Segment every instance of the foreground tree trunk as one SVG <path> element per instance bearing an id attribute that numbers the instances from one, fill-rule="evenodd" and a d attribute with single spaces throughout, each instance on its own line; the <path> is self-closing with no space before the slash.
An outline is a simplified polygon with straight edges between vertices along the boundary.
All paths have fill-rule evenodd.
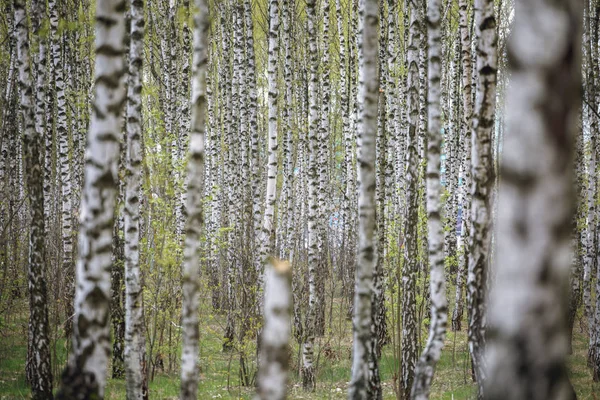
<path id="1" fill-rule="evenodd" d="M 186 200 L 187 220 L 185 231 L 186 235 L 184 244 L 183 265 L 183 289 L 182 322 L 183 342 L 181 366 L 181 386 L 180 399 L 185 400 L 197 399 L 198 373 L 198 351 L 199 329 L 198 311 L 199 299 L 199 247 L 204 228 L 203 204 L 202 199 L 204 195 L 204 160 L 205 124 L 207 100 L 206 95 L 206 80 L 208 56 L 208 37 L 210 24 L 208 4 L 205 0 L 195 0 L 196 12 L 194 19 L 193 60 L 192 113 L 187 180 L 187 196 Z"/>
<path id="2" fill-rule="evenodd" d="M 118 168 L 122 115 L 121 111 L 126 97 L 124 85 L 125 11 L 121 0 L 104 0 L 97 3 L 96 14 L 96 42 L 95 91 L 92 117 L 87 142 L 84 184 L 81 205 L 81 223 L 79 237 L 79 256 L 76 272 L 75 314 L 74 321 L 73 354 L 63 375 L 59 398 L 65 399 L 103 397 L 110 351 L 109 309 L 111 293 L 112 231 L 119 177 Z"/>
<path id="3" fill-rule="evenodd" d="M 126 292 L 125 307 L 126 318 L 125 339 L 125 359 L 127 400 L 147 399 L 146 365 L 143 298 L 139 259 L 140 231 L 140 200 L 139 196 L 141 181 L 142 151 L 143 146 L 142 137 L 142 106 L 141 102 L 143 59 L 144 22 L 143 7 L 143 0 L 131 0 L 130 8 L 131 22 L 131 35 L 129 53 L 129 70 L 127 94 L 127 142 L 126 165 L 125 222 L 124 236 L 125 242 L 125 288 Z"/>
<path id="4" fill-rule="evenodd" d="M 490 297 L 487 359 L 489 364 L 485 398 L 491 400 L 560 400 L 577 398 L 568 378 L 565 362 L 568 344 L 566 313 L 571 252 L 571 230 L 574 207 L 572 184 L 572 157 L 579 107 L 581 65 L 580 60 L 580 9 L 577 1 L 520 0 L 516 4 L 514 27 L 508 50 L 512 83 L 507 94 L 507 127 L 504 140 L 498 218 L 497 277 Z"/>
<path id="5" fill-rule="evenodd" d="M 308 266 L 309 300 L 307 314 L 305 320 L 304 336 L 302 354 L 302 380 L 303 390 L 311 392 L 315 390 L 314 349 L 316 313 L 318 306 L 318 297 L 316 291 L 316 280 L 318 272 L 319 262 L 317 215 L 317 163 L 318 143 L 317 136 L 318 132 L 317 75 L 318 62 L 317 58 L 316 5 L 316 0 L 307 0 L 306 9 L 308 24 L 309 67 L 310 75 L 308 87 L 309 108 L 308 127 L 308 211 Z"/>
<path id="6" fill-rule="evenodd" d="M 292 296 L 291 289 L 292 271 L 289 262 L 280 260 L 269 259 L 265 273 L 264 308 L 264 326 L 261 341 L 261 361 L 258 382 L 258 398 L 262 400 L 285 400 L 287 391 L 289 352 L 288 345 L 290 333 L 290 318 L 292 306 Z"/>
<path id="7" fill-rule="evenodd" d="M 428 136 L 426 185 L 428 226 L 428 247 L 430 270 L 431 321 L 429 335 L 426 345 L 416 367 L 411 399 L 428 399 L 435 368 L 440 358 L 445 339 L 447 324 L 447 303 L 445 287 L 444 260 L 444 237 L 441 216 L 441 200 L 442 188 L 440 182 L 441 118 L 440 98 L 441 54 L 440 34 L 441 12 L 441 0 L 429 0 L 427 8 L 428 46 L 428 125 Z"/>
<path id="8" fill-rule="evenodd" d="M 410 19 L 407 56 L 408 69 L 406 85 L 407 89 L 406 102 L 406 108 L 408 112 L 408 118 L 406 142 L 406 161 L 405 190 L 406 196 L 404 222 L 404 233 L 405 237 L 404 256 L 402 275 L 402 307 L 401 380 L 402 397 L 406 399 L 410 398 L 413 383 L 415 366 L 418 357 L 417 342 L 417 336 L 416 295 L 416 276 L 418 268 L 417 232 L 418 220 L 418 167 L 417 138 L 419 95 L 419 52 L 421 44 L 420 5 L 416 0 L 409 1 Z"/>
<path id="9" fill-rule="evenodd" d="M 475 0 L 475 27 L 477 55 L 477 78 L 475 111 L 473 121 L 472 148 L 472 165 L 470 250 L 468 254 L 467 293 L 468 341 L 475 377 L 478 387 L 478 399 L 483 397 L 484 370 L 485 292 L 490 254 L 491 199 L 494 176 L 492 157 L 492 134 L 495 118 L 497 58 L 497 31 L 493 0 Z"/>
<path id="10" fill-rule="evenodd" d="M 348 399 L 381 399 L 381 387 L 370 387 L 369 383 L 380 379 L 370 379 L 369 370 L 378 371 L 370 363 L 377 363 L 376 347 L 377 341 L 371 329 L 372 321 L 372 305 L 373 277 L 377 260 L 375 228 L 376 224 L 375 212 L 376 208 L 375 197 L 376 175 L 375 166 L 379 88 L 378 53 L 379 12 L 377 0 L 359 0 L 359 28 L 358 41 L 359 49 L 358 140 L 358 217 L 358 248 L 355 281 L 353 328 L 353 351 L 352 376 L 348 393 Z"/>
<path id="11" fill-rule="evenodd" d="M 33 97 L 32 76 L 30 66 L 30 50 L 28 36 L 28 22 L 24 1 L 18 0 L 14 2 L 14 17 L 17 48 L 18 79 L 20 98 L 20 109 L 23 127 L 24 168 L 30 204 L 30 226 L 28 272 L 29 302 L 30 313 L 28 335 L 29 351 L 31 355 L 29 367 L 30 371 L 29 381 L 34 399 L 52 399 L 52 379 L 51 366 L 46 281 L 45 273 L 44 210 L 43 173 L 40 154 L 43 145 L 41 133 L 36 131 L 35 120 L 35 109 Z M 40 17 L 36 10 L 34 20 Z M 37 8 L 42 4 L 36 2 Z"/>

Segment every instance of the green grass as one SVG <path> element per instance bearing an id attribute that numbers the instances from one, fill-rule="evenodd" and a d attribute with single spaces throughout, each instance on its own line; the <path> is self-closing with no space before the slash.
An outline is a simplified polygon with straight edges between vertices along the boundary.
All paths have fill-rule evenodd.
<path id="1" fill-rule="evenodd" d="M 317 339 L 315 355 L 318 363 L 317 392 L 309 394 L 302 391 L 298 373 L 298 346 L 294 343 L 292 347 L 292 366 L 289 399 L 345 399 L 350 374 L 351 356 L 351 327 L 349 321 L 340 318 L 331 322 L 334 330 L 322 338 Z M 236 354 L 222 352 L 220 330 L 223 322 L 220 317 L 210 317 L 202 331 L 200 350 L 201 377 L 199 392 L 199 399 L 251 399 L 254 395 L 252 389 L 240 387 L 238 376 L 239 360 Z M 26 353 L 27 317 L 25 313 L 13 318 L 12 322 L 3 324 L 0 334 L 0 399 L 24 399 L 31 398 L 24 377 L 24 365 Z M 449 332 L 445 347 L 435 375 L 431 399 L 470 399 L 474 397 L 474 386 L 471 381 L 465 331 L 456 333 Z M 600 391 L 600 384 L 592 382 L 590 370 L 586 367 L 587 338 L 578 324 L 575 329 L 574 353 L 569 359 L 570 376 L 579 399 L 596 399 Z M 150 385 L 150 399 L 176 399 L 179 391 L 179 380 L 177 372 L 169 373 L 157 373 Z M 384 349 L 380 366 L 385 399 L 395 399 L 393 375 L 395 368 L 392 347 L 390 343 Z M 60 361 L 53 368 L 56 380 L 67 357 L 65 339 L 59 338 L 53 342 L 53 356 Z M 125 399 L 125 381 L 117 379 L 109 379 L 105 399 Z M 59 332 L 55 329 L 55 336 L 59 337 Z"/>

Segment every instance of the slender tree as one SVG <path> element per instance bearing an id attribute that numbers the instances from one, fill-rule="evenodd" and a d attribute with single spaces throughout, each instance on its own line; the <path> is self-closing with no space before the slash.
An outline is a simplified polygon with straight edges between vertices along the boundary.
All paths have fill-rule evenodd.
<path id="1" fill-rule="evenodd" d="M 428 246 L 430 270 L 430 277 L 431 321 L 428 340 L 416 367 L 411 397 L 415 399 L 428 399 L 431 384 L 436 364 L 440 359 L 446 333 L 447 321 L 447 302 L 445 289 L 444 260 L 443 246 L 444 242 L 443 227 L 441 219 L 441 194 L 442 190 L 440 182 L 441 122 L 440 92 L 441 60 L 440 26 L 441 22 L 441 0 L 429 0 L 427 6 L 428 67 L 428 125 L 428 136 L 426 186 L 426 200 L 428 228 Z"/>
<path id="2" fill-rule="evenodd" d="M 268 149 L 267 172 L 266 192 L 262 231 L 262 236 L 260 252 L 260 268 L 262 269 L 267 256 L 274 251 L 274 222 L 278 161 L 278 112 L 277 101 L 278 97 L 277 80 L 277 64 L 279 52 L 279 0 L 269 0 L 269 6 L 268 75 Z M 261 277 L 263 272 L 258 271 Z"/>
<path id="3" fill-rule="evenodd" d="M 131 26 L 130 31 L 129 68 L 127 95 L 127 140 L 126 163 L 125 223 L 124 235 L 125 243 L 125 288 L 126 292 L 125 309 L 126 316 L 125 345 L 125 364 L 127 383 L 126 387 L 128 400 L 148 399 L 146 377 L 146 355 L 144 325 L 143 294 L 140 272 L 140 197 L 142 154 L 142 107 L 141 98 L 142 84 L 144 27 L 143 0 L 131 0 L 130 4 Z"/>
<path id="4" fill-rule="evenodd" d="M 196 399 L 198 382 L 198 351 L 199 329 L 198 309 L 199 299 L 199 275 L 198 270 L 200 241 L 204 228 L 204 222 L 202 198 L 204 194 L 204 160 L 206 104 L 206 80 L 208 56 L 208 38 L 210 23 L 208 6 L 206 0 L 195 0 L 196 12 L 194 17 L 193 58 L 192 69 L 193 78 L 192 87 L 192 114 L 189 153 L 187 180 L 187 196 L 186 200 L 187 220 L 185 228 L 186 235 L 184 245 L 183 276 L 183 303 L 182 308 L 183 344 L 181 368 L 181 389 L 180 398 L 186 400 Z"/>
<path id="5" fill-rule="evenodd" d="M 461 130 L 463 134 L 461 138 L 463 147 L 462 160 L 462 183 L 460 187 L 459 202 L 462 211 L 461 226 L 461 235 L 459 241 L 461 248 L 456 283 L 456 292 L 455 307 L 452 317 L 452 329 L 456 331 L 461 329 L 464 305 L 463 295 L 465 280 L 466 259 L 469 253 L 470 212 L 471 204 L 470 198 L 471 176 L 471 140 L 473 99 L 472 94 L 472 76 L 471 43 L 469 25 L 469 15 L 468 0 L 459 0 L 459 19 L 460 49 L 462 68 L 462 118 Z"/>
<path id="6" fill-rule="evenodd" d="M 308 51 L 310 75 L 308 85 L 308 99 L 309 103 L 308 122 L 308 267 L 309 301 L 304 330 L 304 340 L 302 352 L 303 361 L 302 370 L 302 379 L 304 391 L 315 391 L 315 374 L 313 361 L 314 353 L 315 327 L 318 297 L 316 291 L 316 277 L 319 265 L 318 242 L 317 211 L 318 204 L 317 195 L 317 164 L 318 142 L 317 138 L 318 132 L 317 75 L 318 62 L 317 57 L 316 6 L 316 0 L 306 0 L 306 7 L 308 26 Z"/>
<path id="7" fill-rule="evenodd" d="M 408 70 L 406 84 L 407 89 L 406 106 L 408 114 L 408 120 L 406 140 L 405 208 L 404 223 L 404 234 L 405 238 L 404 255 L 402 274 L 402 341 L 401 382 L 402 394 L 404 398 L 409 398 L 412 390 L 415 368 L 418 355 L 417 350 L 417 332 L 418 328 L 416 314 L 416 276 L 418 268 L 417 257 L 418 193 L 418 167 L 417 138 L 419 99 L 419 52 L 421 44 L 420 3 L 416 0 L 410 0 L 408 4 L 410 15 L 407 52 Z"/>
<path id="8" fill-rule="evenodd" d="M 372 320 L 372 303 L 373 277 L 377 257 L 375 228 L 376 224 L 375 211 L 376 207 L 375 198 L 376 174 L 375 167 L 379 86 L 378 53 L 379 9 L 377 0 L 359 0 L 359 54 L 359 77 L 358 152 L 357 156 L 358 166 L 358 216 L 358 246 L 356 270 L 356 280 L 354 300 L 352 376 L 348 393 L 348 399 L 381 398 L 381 389 L 369 387 L 370 378 L 369 373 L 371 363 L 377 363 L 377 357 L 373 355 L 376 347 L 376 340 L 371 330 Z"/>
<path id="9" fill-rule="evenodd" d="M 483 350 L 485 329 L 485 291 L 487 280 L 487 267 L 490 259 L 491 211 L 492 186 L 494 181 L 494 174 L 492 158 L 492 134 L 495 118 L 497 60 L 497 31 L 493 0 L 475 0 L 475 28 L 477 55 L 476 64 L 477 72 L 476 96 L 472 138 L 472 169 L 470 250 L 468 256 L 467 294 L 468 328 L 468 342 L 476 380 L 479 391 L 478 397 L 482 398 L 485 375 Z"/>
<path id="10" fill-rule="evenodd" d="M 600 18 L 600 5 L 596 6 L 591 0 L 587 9 L 587 16 L 586 20 L 587 30 L 586 44 L 588 67 L 588 72 L 586 78 L 586 99 L 589 109 L 589 139 L 588 143 L 589 149 L 587 197 L 587 225 L 585 270 L 586 290 L 584 294 L 584 300 L 586 307 L 584 311 L 588 318 L 590 342 L 588 352 L 588 365 L 593 367 L 595 357 L 600 357 L 600 353 L 596 347 L 600 340 L 598 336 L 600 328 L 600 310 L 596 307 L 597 303 L 591 301 L 591 284 L 598 271 L 598 228 L 598 216 L 597 199 L 599 186 L 597 173 L 598 163 L 598 128 L 596 86 L 598 64 L 597 60 L 598 50 L 598 22 Z"/>
<path id="11" fill-rule="evenodd" d="M 31 353 L 28 377 L 34 399 L 52 399 L 52 381 L 48 316 L 46 280 L 45 274 L 44 207 L 43 176 L 40 153 L 42 146 L 42 132 L 35 130 L 42 127 L 36 122 L 35 109 L 40 108 L 39 104 L 34 104 L 33 92 L 34 88 L 30 64 L 29 28 L 24 1 L 16 0 L 14 4 L 14 33 L 16 37 L 20 110 L 23 130 L 23 144 L 26 180 L 30 209 L 30 219 L 28 274 L 29 302 L 30 313 L 28 335 L 29 351 Z M 41 2 L 35 1 L 33 20 L 39 26 L 43 11 Z M 35 90 L 42 90 L 42 96 L 38 95 L 37 101 L 43 101 L 43 85 Z"/>

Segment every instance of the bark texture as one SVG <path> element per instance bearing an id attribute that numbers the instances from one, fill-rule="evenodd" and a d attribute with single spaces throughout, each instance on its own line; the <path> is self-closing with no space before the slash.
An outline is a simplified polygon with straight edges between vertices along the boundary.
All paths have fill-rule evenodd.
<path id="1" fill-rule="evenodd" d="M 30 225 L 28 258 L 28 281 L 30 314 L 29 319 L 28 339 L 30 355 L 28 376 L 33 399 L 52 399 L 52 382 L 46 282 L 45 271 L 45 241 L 43 173 L 40 152 L 43 147 L 42 133 L 36 129 L 36 125 L 33 80 L 30 65 L 29 27 L 24 1 L 18 0 L 14 2 L 14 34 L 16 35 L 19 99 L 23 133 L 24 168 L 30 208 Z M 33 20 L 39 22 L 41 10 L 35 10 Z M 41 7 L 40 3 L 34 1 L 34 7 Z"/>
<path id="2" fill-rule="evenodd" d="M 318 63 L 317 59 L 316 0 L 307 0 L 306 5 L 308 24 L 309 68 L 308 99 L 309 103 L 308 120 L 308 230 L 308 266 L 309 302 L 305 322 L 302 355 L 302 384 L 305 391 L 314 391 L 316 387 L 314 365 L 314 348 L 316 313 L 318 306 L 318 300 L 316 284 L 316 278 L 319 266 L 318 239 L 317 214 L 318 201 L 317 196 L 317 175 L 318 131 L 317 76 Z"/>
<path id="3" fill-rule="evenodd" d="M 146 376 L 146 357 L 142 282 L 140 272 L 140 199 L 142 156 L 143 143 L 142 138 L 142 105 L 141 98 L 142 84 L 144 27 L 143 0 L 131 0 L 130 7 L 131 23 L 129 57 L 129 70 L 127 94 L 127 123 L 126 182 L 124 228 L 125 250 L 125 289 L 126 293 L 125 306 L 125 353 L 126 391 L 128 400 L 148 399 Z"/>
<path id="4" fill-rule="evenodd" d="M 447 303 L 445 287 L 444 260 L 444 237 L 441 216 L 441 198 L 442 188 L 440 182 L 441 120 L 440 93 L 441 89 L 441 46 L 440 42 L 441 6 L 441 0 L 429 0 L 427 6 L 428 68 L 428 111 L 428 126 L 426 185 L 426 205 L 428 220 L 428 249 L 430 272 L 430 279 L 431 319 L 428 340 L 416 367 L 411 399 L 428 399 L 431 385 L 436 365 L 440 358 L 445 339 L 447 324 Z"/>
<path id="5" fill-rule="evenodd" d="M 204 229 L 203 201 L 204 191 L 204 158 L 206 111 L 207 104 L 206 91 L 206 80 L 208 56 L 208 37 L 210 25 L 208 3 L 204 0 L 195 0 L 196 12 L 194 16 L 193 57 L 192 72 L 193 77 L 192 88 L 192 113 L 188 163 L 187 168 L 187 194 L 186 203 L 187 219 L 185 227 L 183 270 L 182 326 L 183 336 L 181 368 L 181 384 L 180 399 L 185 400 L 197 399 L 197 392 L 199 375 L 198 360 L 199 321 L 198 317 L 199 295 L 199 254 L 200 242 Z"/>
<path id="6" fill-rule="evenodd" d="M 410 398 L 414 377 L 414 372 L 418 356 L 417 343 L 416 289 L 416 278 L 418 267 L 417 233 L 418 217 L 418 168 L 417 139 L 419 99 L 419 52 L 421 45 L 420 3 L 416 0 L 410 0 L 408 4 L 410 15 L 408 37 L 407 57 L 408 69 L 406 84 L 407 91 L 406 98 L 406 108 L 408 112 L 408 119 L 406 141 L 405 205 L 404 222 L 404 230 L 405 242 L 403 254 L 404 259 L 402 273 L 402 308 L 401 373 L 401 389 L 403 398 Z"/>
<path id="7" fill-rule="evenodd" d="M 493 0 L 475 0 L 475 19 L 477 84 L 472 139 L 472 159 L 471 213 L 470 250 L 468 254 L 467 292 L 468 340 L 475 378 L 478 385 L 478 397 L 482 399 L 485 376 L 484 342 L 485 332 L 485 297 L 487 278 L 487 269 L 490 257 L 491 213 L 491 201 L 494 176 L 492 153 L 492 139 L 495 117 L 497 61 L 497 31 Z"/>
<path id="8" fill-rule="evenodd" d="M 370 379 L 369 372 L 379 370 L 369 365 L 377 362 L 376 348 L 377 342 L 372 328 L 373 277 L 377 261 L 375 201 L 376 173 L 375 169 L 379 86 L 378 53 L 379 10 L 377 0 L 359 0 L 359 61 L 358 104 L 359 108 L 358 121 L 358 153 L 357 157 L 358 169 L 358 246 L 355 281 L 353 328 L 353 350 L 352 375 L 348 395 L 348 399 L 358 399 L 381 398 L 381 391 L 376 388 L 370 387 L 368 383 L 379 380 Z"/>

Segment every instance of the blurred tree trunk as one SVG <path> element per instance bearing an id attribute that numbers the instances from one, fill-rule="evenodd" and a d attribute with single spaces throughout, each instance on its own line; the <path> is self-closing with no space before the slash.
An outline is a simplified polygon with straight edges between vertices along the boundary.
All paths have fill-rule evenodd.
<path id="1" fill-rule="evenodd" d="M 62 399 L 103 397 L 106 384 L 110 347 L 109 310 L 111 294 L 111 255 L 112 229 L 118 189 L 118 166 L 122 117 L 122 107 L 126 96 L 124 84 L 125 12 L 120 1 L 106 0 L 97 4 L 96 15 L 96 41 L 95 94 L 93 102 L 93 113 L 87 141 L 87 152 L 81 213 L 81 225 L 79 235 L 79 248 L 75 302 L 73 354 L 64 373 L 58 398 Z"/>
<path id="2" fill-rule="evenodd" d="M 573 184 L 573 157 L 581 80 L 580 39 L 581 10 L 577 1 L 522 0 L 516 3 L 515 18 L 508 54 L 512 84 L 507 91 L 507 127 L 503 145 L 498 216 L 498 241 L 496 282 L 490 296 L 487 354 L 488 367 L 485 399 L 542 400 L 576 399 L 576 395 L 569 381 L 566 364 L 567 342 L 566 310 L 568 299 L 568 283 L 571 258 L 571 229 L 574 209 Z"/>

